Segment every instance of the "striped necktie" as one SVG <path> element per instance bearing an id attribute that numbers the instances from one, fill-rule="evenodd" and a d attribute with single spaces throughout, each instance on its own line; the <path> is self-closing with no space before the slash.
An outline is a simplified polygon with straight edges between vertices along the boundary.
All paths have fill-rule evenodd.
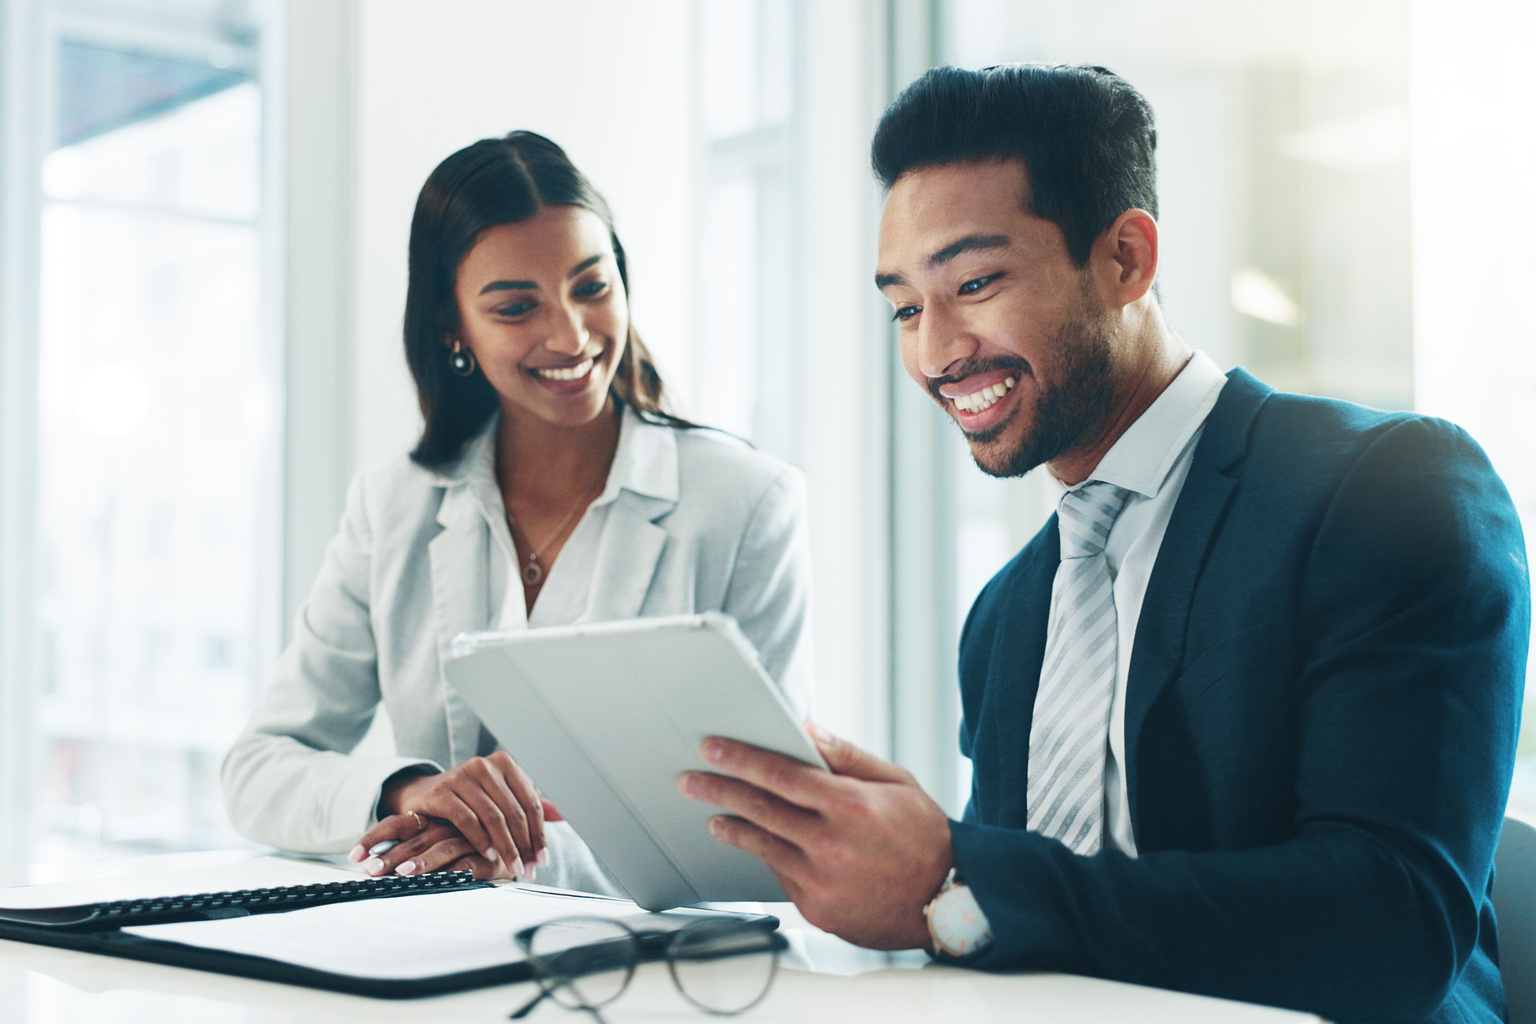
<path id="1" fill-rule="evenodd" d="M 1059 508 L 1061 560 L 1053 585 L 1050 627 L 1033 714 L 1028 755 L 1028 829 L 1061 841 L 1076 854 L 1091 855 L 1101 847 L 1104 809 L 1104 777 L 1110 712 L 1117 668 L 1117 620 L 1110 574 L 1104 551 L 1108 535 L 1129 494 L 1126 490 L 1102 481 L 1092 481 L 1063 495 Z"/>

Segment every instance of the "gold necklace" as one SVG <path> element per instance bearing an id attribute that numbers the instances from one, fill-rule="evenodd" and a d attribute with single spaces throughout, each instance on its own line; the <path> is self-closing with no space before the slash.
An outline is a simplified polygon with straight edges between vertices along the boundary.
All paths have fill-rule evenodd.
<path id="1" fill-rule="evenodd" d="M 601 486 L 595 491 L 584 494 L 568 512 L 545 542 L 535 549 L 529 536 L 523 531 L 530 550 L 527 561 L 521 564 L 520 575 L 525 587 L 539 586 L 547 573 L 540 563 L 540 555 L 560 536 L 577 511 L 582 508 L 601 491 Z M 510 508 L 510 503 L 506 507 L 509 524 L 513 529 L 519 529 Z"/>

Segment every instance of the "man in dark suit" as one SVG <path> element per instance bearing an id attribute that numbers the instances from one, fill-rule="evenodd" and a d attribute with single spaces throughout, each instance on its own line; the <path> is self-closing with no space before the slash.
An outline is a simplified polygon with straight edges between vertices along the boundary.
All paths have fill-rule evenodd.
<path id="1" fill-rule="evenodd" d="M 939 68 L 910 87 L 883 117 L 874 142 L 874 165 L 886 188 L 877 283 L 894 307 L 906 369 L 958 423 L 983 471 L 1014 476 L 1043 463 L 1065 488 L 1058 513 L 978 597 L 961 639 L 962 749 L 974 762 L 974 792 L 963 821 L 949 821 L 903 770 L 811 728 L 834 771 L 828 774 L 738 743 L 710 739 L 703 752 L 721 773 L 688 773 L 683 791 L 724 807 L 711 830 L 765 860 L 810 921 L 866 946 L 928 949 L 976 967 L 1061 970 L 1309 1010 L 1340 1021 L 1497 1021 L 1504 1015 L 1490 872 L 1513 760 L 1530 623 L 1528 574 L 1520 528 L 1508 495 L 1475 442 L 1444 421 L 1277 393 L 1239 369 L 1226 376 L 1165 327 L 1153 289 L 1158 252 L 1151 110 L 1127 83 L 1102 69 L 1008 66 L 975 73 Z"/>

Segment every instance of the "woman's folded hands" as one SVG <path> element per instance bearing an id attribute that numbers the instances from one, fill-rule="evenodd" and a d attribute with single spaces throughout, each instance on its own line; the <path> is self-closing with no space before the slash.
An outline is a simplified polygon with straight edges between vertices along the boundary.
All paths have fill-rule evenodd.
<path id="1" fill-rule="evenodd" d="M 549 863 L 543 823 L 559 818 L 538 795 L 530 779 L 504 750 L 487 756 L 473 758 L 439 774 L 410 776 L 387 783 L 380 806 L 388 815 L 362 836 L 349 859 L 362 862 L 369 875 L 408 875 L 445 870 L 470 870 L 477 879 L 504 877 L 534 879 L 537 867 Z M 374 854 L 374 849 L 390 840 L 395 844 Z"/>

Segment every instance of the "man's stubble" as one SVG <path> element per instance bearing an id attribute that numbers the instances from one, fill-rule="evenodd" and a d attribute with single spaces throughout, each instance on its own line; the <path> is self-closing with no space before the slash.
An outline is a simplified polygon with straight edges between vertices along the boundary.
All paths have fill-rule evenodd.
<path id="1" fill-rule="evenodd" d="M 1096 441 L 1111 419 L 1115 403 L 1112 334 L 1106 317 L 1089 307 L 1086 300 L 1078 315 L 1058 329 L 1051 342 L 1057 358 L 1045 380 L 1021 360 L 1018 370 L 1040 382 L 1033 423 L 1010 449 L 998 450 L 997 444 L 1023 413 L 1022 407 L 987 431 L 965 435 L 978 468 L 993 477 L 1018 477 L 1043 464 Z"/>

